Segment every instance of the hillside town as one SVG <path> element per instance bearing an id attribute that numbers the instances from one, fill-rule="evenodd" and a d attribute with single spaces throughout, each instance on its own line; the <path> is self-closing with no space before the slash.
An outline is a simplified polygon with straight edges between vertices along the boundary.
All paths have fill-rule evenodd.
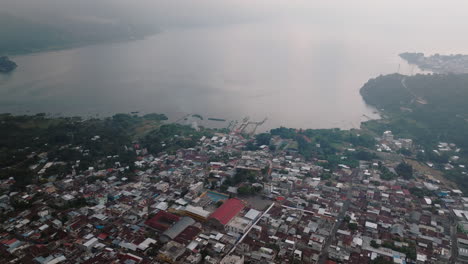
<path id="1" fill-rule="evenodd" d="M 437 176 L 430 164 L 423 164 L 425 169 L 415 166 L 416 162 L 401 155 L 402 149 L 416 153 L 419 148 L 409 139 L 396 139 L 389 130 L 375 140 L 377 144 L 370 149 L 375 155 L 358 160 L 357 166 L 350 166 L 345 160 L 361 150 L 350 144 L 345 144 L 339 154 L 341 163 L 333 169 L 326 165 L 331 161 L 311 157 L 307 159 L 298 152 L 296 140 L 272 134 L 268 143 L 249 148 L 259 140 L 232 131 L 199 138 L 195 147 L 177 149 L 174 153 L 163 152 L 154 155 L 136 141 L 125 149 L 136 154 L 135 170 L 129 172 L 128 166 L 122 166 L 119 155 L 108 153 L 103 163 L 111 166 L 90 167 L 77 173 L 80 160 L 72 162 L 73 171 L 64 177 L 44 176 L 48 168 L 65 163 L 59 159 L 49 159 L 50 153 L 34 153 L 41 158 L 34 166 L 38 180 L 21 191 L 10 191 L 16 180 L 11 178 L 0 181 L 0 210 L 3 220 L 0 224 L 0 249 L 1 263 L 35 263 L 39 264 L 80 263 L 86 264 L 109 263 L 142 264 L 147 263 L 216 263 L 227 264 L 262 263 L 468 263 L 468 197 L 449 182 Z M 457 146 L 442 142 L 438 151 L 457 151 Z M 89 140 L 97 142 L 102 139 L 97 135 Z M 315 149 L 324 148 L 323 144 L 314 144 Z M 405 166 L 410 168 L 409 175 L 405 175 Z"/>

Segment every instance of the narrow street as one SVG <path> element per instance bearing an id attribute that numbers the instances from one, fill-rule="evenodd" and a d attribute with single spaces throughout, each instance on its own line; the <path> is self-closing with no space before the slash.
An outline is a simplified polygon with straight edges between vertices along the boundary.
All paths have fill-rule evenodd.
<path id="1" fill-rule="evenodd" d="M 254 226 L 268 213 L 275 204 L 274 201 L 267 210 L 259 217 L 258 218 L 254 223 L 252 223 L 248 229 L 242 236 L 234 245 L 230 251 L 225 255 L 223 259 L 231 254 L 236 248 L 243 240 L 246 237 L 253 227 Z"/>
<path id="2" fill-rule="evenodd" d="M 334 238 L 339 227 L 343 221 L 346 213 L 347 212 L 351 202 L 353 187 L 353 181 L 358 175 L 359 169 L 355 169 L 352 173 L 352 179 L 350 183 L 350 186 L 346 194 L 346 200 L 343 205 L 337 217 L 337 220 L 333 226 L 332 230 L 331 230 L 330 234 L 326 240 L 320 254 L 318 262 L 320 264 L 324 264 L 326 261 L 328 257 L 328 250 Z"/>
<path id="3" fill-rule="evenodd" d="M 453 263 L 452 264 L 456 263 L 458 256 L 458 250 L 457 231 L 457 223 L 456 218 L 454 215 L 450 215 L 451 227 L 450 226 L 451 240 L 451 257 L 449 261 L 449 263 Z"/>

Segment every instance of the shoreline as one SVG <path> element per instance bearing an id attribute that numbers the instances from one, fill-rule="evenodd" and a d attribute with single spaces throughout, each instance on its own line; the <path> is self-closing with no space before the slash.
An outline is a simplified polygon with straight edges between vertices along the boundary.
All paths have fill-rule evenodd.
<path id="1" fill-rule="evenodd" d="M 191 118 L 185 118 L 192 114 L 182 113 L 172 115 L 164 112 L 148 112 L 138 111 L 134 111 L 87 115 L 43 112 L 35 112 L 29 111 L 26 113 L 0 112 L 0 116 L 8 115 L 16 117 L 27 116 L 25 117 L 40 116 L 51 119 L 72 118 L 79 118 L 83 120 L 88 120 L 97 119 L 102 120 L 118 114 L 124 114 L 141 117 L 150 114 L 164 114 L 169 118 L 165 122 L 169 123 L 180 124 L 188 126 L 193 126 L 195 121 L 197 126 L 217 129 L 228 128 L 234 123 L 242 123 L 242 118 L 234 119 L 222 119 L 222 121 L 207 119 L 198 119 L 197 117 Z M 363 130 L 368 130 L 362 126 L 367 122 L 387 120 L 388 116 L 384 116 L 383 112 L 376 110 L 379 117 L 374 119 L 364 114 L 360 116 L 366 120 L 360 122 L 359 127 L 339 127 L 335 126 L 325 127 L 300 127 L 278 126 L 267 129 L 262 129 L 260 125 L 255 133 L 258 134 L 271 131 L 269 130 L 283 127 L 295 129 L 304 129 L 319 130 L 338 129 L 342 131 Z"/>
<path id="2" fill-rule="evenodd" d="M 82 43 L 77 43 L 68 45 L 64 45 L 56 47 L 52 47 L 38 50 L 27 51 L 21 52 L 17 52 L 5 53 L 5 55 L 13 58 L 31 55 L 36 55 L 41 53 L 56 52 L 64 51 L 69 50 L 81 48 L 106 44 L 115 44 L 124 43 L 143 40 L 149 37 L 156 36 L 164 31 L 158 31 L 156 32 L 137 37 L 117 39 L 112 40 L 94 41 Z"/>

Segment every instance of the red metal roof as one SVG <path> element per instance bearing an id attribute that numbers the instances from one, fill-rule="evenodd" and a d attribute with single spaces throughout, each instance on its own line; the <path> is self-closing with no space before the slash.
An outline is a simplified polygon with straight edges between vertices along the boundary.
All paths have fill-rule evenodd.
<path id="1" fill-rule="evenodd" d="M 192 241 L 201 231 L 202 230 L 194 226 L 189 226 L 181 233 L 175 238 L 174 237 L 174 241 L 178 242 L 185 245 Z"/>
<path id="2" fill-rule="evenodd" d="M 161 231 L 165 231 L 166 230 L 175 223 L 179 221 L 179 216 L 174 215 L 165 211 L 159 211 L 155 216 L 145 222 L 146 225 L 159 230 Z"/>
<path id="3" fill-rule="evenodd" d="M 18 239 L 14 238 L 9 240 L 4 240 L 0 241 L 0 243 L 4 244 L 5 245 L 10 245 L 16 242 L 17 240 Z"/>
<path id="4" fill-rule="evenodd" d="M 108 236 L 108 234 L 104 233 L 102 233 L 98 235 L 98 239 L 105 240 Z"/>
<path id="5" fill-rule="evenodd" d="M 237 198 L 232 198 L 230 199 L 229 199 L 220 206 L 209 218 L 213 218 L 218 220 L 221 224 L 225 225 L 241 211 L 245 208 L 245 203 L 241 200 Z"/>

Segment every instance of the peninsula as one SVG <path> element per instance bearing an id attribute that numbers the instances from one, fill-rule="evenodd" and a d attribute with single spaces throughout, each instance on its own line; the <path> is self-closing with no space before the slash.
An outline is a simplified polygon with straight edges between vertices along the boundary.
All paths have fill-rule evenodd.
<path id="1" fill-rule="evenodd" d="M 414 152 L 416 159 L 425 162 L 430 166 L 441 169 L 446 178 L 456 183 L 463 191 L 468 192 L 468 185 L 466 178 L 465 162 L 468 162 L 468 144 L 466 140 L 466 131 L 468 131 L 468 108 L 465 101 L 468 95 L 468 74 L 437 74 L 406 76 L 398 74 L 392 74 L 372 79 L 363 86 L 360 92 L 366 102 L 380 110 L 386 118 L 379 120 L 374 120 L 363 123 L 363 129 L 367 129 L 379 134 L 389 130 L 393 131 L 398 137 L 411 139 L 421 147 L 420 151 Z M 443 147 L 448 144 L 455 147 Z"/>
<path id="2" fill-rule="evenodd" d="M 2 57 L 0 57 L 0 73 L 8 73 L 12 71 L 17 68 L 17 64 L 9 59 L 8 57 L 4 56 Z"/>

